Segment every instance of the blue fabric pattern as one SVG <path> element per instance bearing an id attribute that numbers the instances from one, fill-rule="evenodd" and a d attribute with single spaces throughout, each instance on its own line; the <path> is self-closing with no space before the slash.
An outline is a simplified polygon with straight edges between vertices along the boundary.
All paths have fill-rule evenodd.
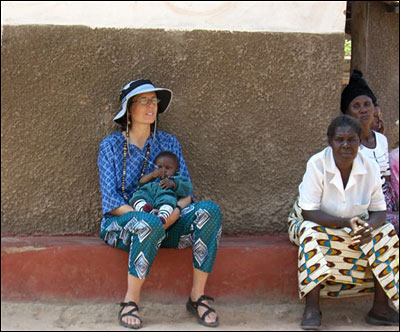
<path id="1" fill-rule="evenodd" d="M 110 135 L 102 140 L 98 157 L 98 162 L 100 185 L 102 200 L 102 211 L 103 213 L 102 228 L 106 220 L 111 217 L 109 212 L 123 205 L 127 204 L 122 195 L 123 149 L 125 138 L 120 130 Z M 152 141 L 153 133 L 148 139 L 143 150 L 134 145 L 129 144 L 129 148 L 127 158 L 127 163 L 125 192 L 128 197 L 132 197 L 133 193 L 136 192 L 148 145 L 151 145 L 149 160 L 144 174 L 148 173 L 153 169 L 155 157 L 162 151 L 170 151 L 177 155 L 180 162 L 179 169 L 180 175 L 190 180 L 190 178 L 182 152 L 180 144 L 175 136 L 161 131 L 157 131 L 153 143 Z"/>

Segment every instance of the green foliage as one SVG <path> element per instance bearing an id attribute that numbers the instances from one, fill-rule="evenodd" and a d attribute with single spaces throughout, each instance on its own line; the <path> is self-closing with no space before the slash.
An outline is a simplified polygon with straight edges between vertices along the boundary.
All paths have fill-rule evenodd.
<path id="1" fill-rule="evenodd" d="M 351 40 L 349 40 L 345 39 L 344 49 L 345 53 L 345 57 L 350 57 L 351 55 L 351 48 L 352 44 Z"/>

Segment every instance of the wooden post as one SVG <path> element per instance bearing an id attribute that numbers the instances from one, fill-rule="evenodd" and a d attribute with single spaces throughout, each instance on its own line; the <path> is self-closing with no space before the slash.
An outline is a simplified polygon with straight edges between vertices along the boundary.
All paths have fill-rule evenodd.
<path id="1" fill-rule="evenodd" d="M 355 69 L 361 70 L 366 78 L 367 75 L 368 63 L 368 39 L 369 13 L 370 5 L 368 1 L 353 1 L 352 4 L 351 32 L 352 42 L 351 72 Z"/>

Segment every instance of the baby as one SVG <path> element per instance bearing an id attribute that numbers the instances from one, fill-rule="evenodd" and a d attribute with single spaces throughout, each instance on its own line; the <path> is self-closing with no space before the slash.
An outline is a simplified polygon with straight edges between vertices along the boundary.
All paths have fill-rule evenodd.
<path id="1" fill-rule="evenodd" d="M 165 151 L 157 155 L 155 162 L 155 169 L 150 173 L 143 176 L 139 181 L 138 189 L 128 203 L 133 206 L 135 211 L 141 211 L 149 213 L 154 209 L 158 210 L 158 216 L 164 225 L 167 219 L 177 205 L 178 198 L 182 197 L 186 197 L 192 192 L 193 188 L 191 182 L 186 178 L 180 176 L 178 172 L 179 166 L 179 159 L 173 152 Z"/>

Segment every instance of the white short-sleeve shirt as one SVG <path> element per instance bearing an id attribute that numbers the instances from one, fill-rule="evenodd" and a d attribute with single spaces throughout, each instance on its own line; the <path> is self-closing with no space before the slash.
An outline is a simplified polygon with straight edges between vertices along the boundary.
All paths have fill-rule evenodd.
<path id="1" fill-rule="evenodd" d="M 380 178 L 380 172 L 378 164 L 372 160 L 359 153 L 354 161 L 348 182 L 344 190 L 341 174 L 334 161 L 333 152 L 331 147 L 327 147 L 322 151 L 311 157 L 307 164 L 306 171 L 304 175 L 303 180 L 299 186 L 299 204 L 302 209 L 307 210 L 321 210 L 331 215 L 344 218 L 349 218 L 363 214 L 369 211 L 386 211 L 386 205 Z"/>
<path id="2" fill-rule="evenodd" d="M 391 174 L 390 172 L 389 159 L 388 142 L 386 136 L 378 132 L 374 132 L 376 140 L 376 144 L 375 148 L 369 148 L 361 144 L 359 150 L 362 154 L 370 159 L 375 161 L 379 166 L 381 175 L 381 179 L 382 185 L 386 182 L 384 176 L 390 176 Z"/>

